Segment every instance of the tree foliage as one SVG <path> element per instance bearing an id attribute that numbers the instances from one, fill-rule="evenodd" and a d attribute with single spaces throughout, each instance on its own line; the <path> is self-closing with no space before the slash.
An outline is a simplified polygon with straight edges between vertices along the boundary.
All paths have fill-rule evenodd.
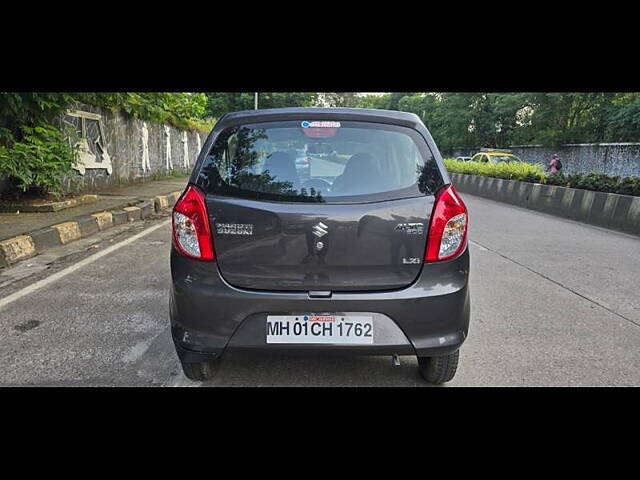
<path id="1" fill-rule="evenodd" d="M 360 96 L 354 101 L 351 94 L 331 94 L 327 96 L 336 106 L 354 106 L 407 111 L 417 114 L 428 127 L 441 149 L 450 149 L 456 147 L 495 147 L 524 144 L 537 144 L 553 146 L 565 143 L 632 142 L 640 141 L 640 93 L 470 93 L 390 93 L 379 96 L 374 95 Z"/>
<path id="2" fill-rule="evenodd" d="M 10 180 L 14 188 L 10 194 L 17 196 L 22 192 L 30 191 L 37 194 L 56 193 L 61 191 L 63 177 L 68 173 L 77 161 L 77 153 L 72 146 L 72 142 L 56 127 L 48 125 L 31 127 L 22 126 L 23 134 L 21 140 L 15 142 L 10 146 L 0 145 L 0 178 L 6 178 Z"/>
<path id="3" fill-rule="evenodd" d="M 206 112 L 209 117 L 218 118 L 229 112 L 254 109 L 255 104 L 254 93 L 206 92 L 207 99 Z M 317 93 L 293 92 L 260 92 L 258 95 L 259 109 L 287 107 L 306 107 L 317 105 L 319 95 Z"/>
<path id="4" fill-rule="evenodd" d="M 212 122 L 205 122 L 205 116 L 207 105 L 207 96 L 202 93 L 154 92 L 138 93 L 134 92 L 119 92 L 115 93 L 81 93 L 73 95 L 76 102 L 99 106 L 115 110 L 119 109 L 136 118 L 163 123 L 169 123 L 181 128 L 195 129 L 193 128 L 209 129 Z"/>

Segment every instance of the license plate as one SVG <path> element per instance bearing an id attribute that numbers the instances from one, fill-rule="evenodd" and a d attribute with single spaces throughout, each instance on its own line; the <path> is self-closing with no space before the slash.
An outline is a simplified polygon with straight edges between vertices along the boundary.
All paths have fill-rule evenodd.
<path id="1" fill-rule="evenodd" d="M 369 316 L 314 315 L 290 315 L 286 316 L 268 315 L 266 329 L 266 343 L 271 344 L 283 343 L 310 344 L 373 344 L 373 319 Z"/>

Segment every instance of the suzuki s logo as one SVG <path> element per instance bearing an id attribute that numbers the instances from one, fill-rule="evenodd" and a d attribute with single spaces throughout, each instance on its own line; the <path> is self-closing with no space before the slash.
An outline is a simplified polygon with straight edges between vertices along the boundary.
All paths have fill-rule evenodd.
<path id="1" fill-rule="evenodd" d="M 316 237 L 320 238 L 327 234 L 328 232 L 328 226 L 327 226 L 321 222 L 320 222 L 313 227 L 312 228 L 312 232 Z"/>

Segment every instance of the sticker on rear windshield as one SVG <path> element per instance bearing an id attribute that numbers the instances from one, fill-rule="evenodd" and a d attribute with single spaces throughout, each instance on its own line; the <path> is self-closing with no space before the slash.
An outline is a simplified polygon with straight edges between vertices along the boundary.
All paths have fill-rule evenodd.
<path id="1" fill-rule="evenodd" d="M 314 121 L 310 122 L 308 121 L 304 121 L 300 123 L 302 128 L 340 128 L 341 126 L 340 122 L 332 121 Z"/>

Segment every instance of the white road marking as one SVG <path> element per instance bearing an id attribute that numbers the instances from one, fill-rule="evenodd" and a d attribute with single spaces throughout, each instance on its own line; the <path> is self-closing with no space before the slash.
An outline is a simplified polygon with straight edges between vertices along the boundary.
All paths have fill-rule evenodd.
<path id="1" fill-rule="evenodd" d="M 33 292 L 54 282 L 103 257 L 153 232 L 154 231 L 167 225 L 172 221 L 168 219 L 157 225 L 151 227 L 123 241 L 109 247 L 102 251 L 95 254 L 50 276 L 35 283 L 4 298 L 0 299 L 0 309 L 9 304 Z"/>
<path id="2" fill-rule="evenodd" d="M 488 249 L 480 245 L 475 242 L 470 240 L 469 243 L 478 248 L 482 251 L 488 251 Z"/>
<path id="3" fill-rule="evenodd" d="M 144 355 L 148 349 L 150 345 L 155 338 L 155 337 L 139 342 L 129 349 L 122 358 L 123 363 L 131 363 L 137 360 Z"/>
<path id="4" fill-rule="evenodd" d="M 164 386 L 175 387 L 182 387 L 197 388 L 202 386 L 202 382 L 195 382 L 190 380 L 180 372 L 177 377 L 170 383 L 165 384 Z"/>

